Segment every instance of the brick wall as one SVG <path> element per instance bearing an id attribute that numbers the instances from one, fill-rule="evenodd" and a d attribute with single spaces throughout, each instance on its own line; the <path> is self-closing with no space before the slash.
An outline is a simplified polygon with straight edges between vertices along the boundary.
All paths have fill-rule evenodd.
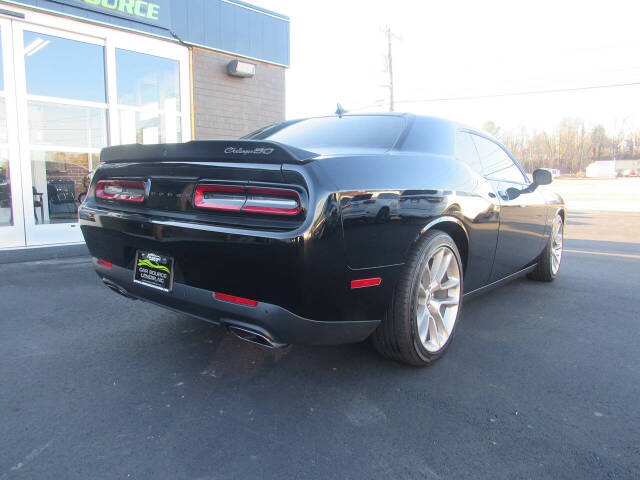
<path id="1" fill-rule="evenodd" d="M 193 88 L 195 112 L 195 139 L 237 138 L 268 124 L 284 120 L 285 116 L 285 68 L 253 61 L 256 66 L 256 75 L 252 78 L 241 78 L 229 76 L 226 72 L 226 66 L 234 57 L 193 47 Z"/>

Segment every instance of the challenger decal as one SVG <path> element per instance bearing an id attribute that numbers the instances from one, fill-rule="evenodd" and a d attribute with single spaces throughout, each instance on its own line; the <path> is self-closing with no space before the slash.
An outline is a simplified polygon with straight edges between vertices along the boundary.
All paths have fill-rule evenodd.
<path id="1" fill-rule="evenodd" d="M 261 155 L 259 154 L 265 155 L 269 155 L 274 152 L 274 148 L 257 147 L 252 149 L 248 149 L 241 147 L 235 147 L 229 146 L 224 149 L 224 154 L 234 154 L 245 155 L 254 154 Z"/>

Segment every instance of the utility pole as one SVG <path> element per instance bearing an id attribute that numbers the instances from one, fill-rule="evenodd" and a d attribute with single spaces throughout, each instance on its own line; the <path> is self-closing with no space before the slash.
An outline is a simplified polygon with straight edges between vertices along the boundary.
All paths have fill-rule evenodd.
<path id="1" fill-rule="evenodd" d="M 389 111 L 392 112 L 394 111 L 394 85 L 393 72 L 392 49 L 392 41 L 394 38 L 398 39 L 399 37 L 392 32 L 391 28 L 388 25 L 382 30 L 386 37 L 387 43 L 387 52 L 386 59 L 387 69 L 389 76 L 389 84 L 385 85 L 389 90 Z"/>

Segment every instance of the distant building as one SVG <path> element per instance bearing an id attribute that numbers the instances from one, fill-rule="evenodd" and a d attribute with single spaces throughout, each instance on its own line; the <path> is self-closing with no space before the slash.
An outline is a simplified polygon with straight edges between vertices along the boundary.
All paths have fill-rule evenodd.
<path id="1" fill-rule="evenodd" d="M 592 178 L 614 178 L 618 175 L 628 170 L 633 170 L 637 171 L 640 170 L 640 160 L 636 159 L 637 160 L 601 160 L 593 162 L 586 167 L 585 176 Z"/>

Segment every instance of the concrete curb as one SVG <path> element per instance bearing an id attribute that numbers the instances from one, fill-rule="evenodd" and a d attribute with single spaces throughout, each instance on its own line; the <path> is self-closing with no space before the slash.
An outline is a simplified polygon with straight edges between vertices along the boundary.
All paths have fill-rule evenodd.
<path id="1" fill-rule="evenodd" d="M 4 249 L 0 250 L 0 264 L 5 264 L 25 262 L 58 259 L 76 257 L 89 257 L 90 254 L 85 244 L 76 244 L 74 245 L 64 245 L 45 247 L 38 247 L 11 249 Z"/>

